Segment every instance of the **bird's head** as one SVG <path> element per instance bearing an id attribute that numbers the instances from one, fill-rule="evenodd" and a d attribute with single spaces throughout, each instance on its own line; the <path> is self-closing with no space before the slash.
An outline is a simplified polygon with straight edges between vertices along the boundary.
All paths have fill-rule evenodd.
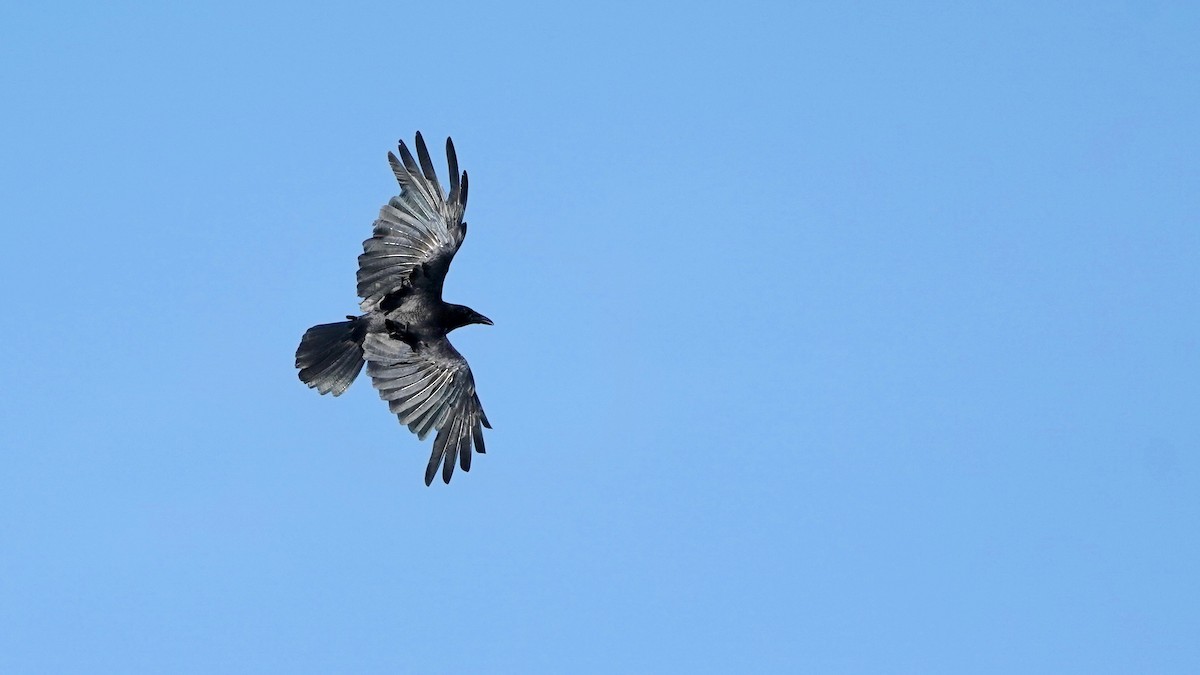
<path id="1" fill-rule="evenodd" d="M 469 323 L 475 324 L 494 325 L 492 320 L 485 316 L 479 313 L 472 310 L 471 313 L 471 317 Z"/>
<path id="2" fill-rule="evenodd" d="M 465 306 L 459 305 L 452 305 L 453 318 L 452 323 L 454 328 L 460 327 L 472 324 L 494 325 L 490 319 L 483 315 Z"/>

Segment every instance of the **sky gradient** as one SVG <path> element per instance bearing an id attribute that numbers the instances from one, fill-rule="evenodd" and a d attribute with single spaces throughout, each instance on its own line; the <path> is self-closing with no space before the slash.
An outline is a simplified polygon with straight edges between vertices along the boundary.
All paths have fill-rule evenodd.
<path id="1" fill-rule="evenodd" d="M 1200 4 L 1179 2 L 1034 3 L 755 3 L 701 10 L 689 3 L 452 5 L 231 3 L 178 6 L 9 3 L 0 9 L 0 194 L 4 207 L 0 423 L 0 673 L 424 672 L 1200 673 L 1200 195 Z M 305 328 L 356 312 L 355 263 L 379 206 L 397 191 L 385 153 L 420 129 L 436 148 L 451 134 L 470 178 L 469 235 L 450 272 L 445 294 L 496 321 L 455 331 L 494 429 L 470 473 L 427 488 L 421 483 L 429 448 L 397 424 L 364 377 L 341 398 L 320 397 L 296 380 L 293 352 Z"/>

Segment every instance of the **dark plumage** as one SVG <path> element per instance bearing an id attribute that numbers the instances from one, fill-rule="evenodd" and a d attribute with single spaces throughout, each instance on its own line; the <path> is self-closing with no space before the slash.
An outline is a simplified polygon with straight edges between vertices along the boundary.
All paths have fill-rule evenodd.
<path id="1" fill-rule="evenodd" d="M 295 355 L 301 381 L 323 394 L 341 395 L 356 378 L 365 362 L 374 385 L 397 418 L 422 440 L 432 431 L 437 431 L 424 480 L 429 486 L 441 465 L 443 482 L 449 483 L 456 463 L 469 472 L 473 449 L 485 453 L 482 427 L 491 428 L 476 393 L 473 376 L 466 361 L 446 338 L 451 330 L 474 323 L 492 325 L 491 320 L 467 307 L 442 301 L 443 284 L 452 259 L 465 238 L 467 226 L 463 219 L 467 198 L 467 172 L 460 173 L 452 140 L 447 139 L 446 148 L 450 178 L 449 194 L 444 194 L 420 132 L 416 136 L 417 160 L 401 140 L 398 157 L 389 152 L 389 162 L 402 191 L 382 207 L 371 237 L 364 242 L 357 278 L 362 315 L 340 322 L 314 326 L 305 333 Z"/>

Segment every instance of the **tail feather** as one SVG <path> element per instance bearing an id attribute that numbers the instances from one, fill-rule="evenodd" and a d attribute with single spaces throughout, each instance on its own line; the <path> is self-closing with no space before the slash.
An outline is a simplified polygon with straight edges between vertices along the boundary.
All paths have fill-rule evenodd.
<path id="1" fill-rule="evenodd" d="M 366 333 L 366 323 L 354 317 L 347 321 L 314 326 L 306 331 L 296 352 L 296 367 L 300 369 L 299 376 L 300 380 L 323 395 L 329 393 L 337 396 L 344 392 L 357 377 L 364 364 L 362 344 Z"/>

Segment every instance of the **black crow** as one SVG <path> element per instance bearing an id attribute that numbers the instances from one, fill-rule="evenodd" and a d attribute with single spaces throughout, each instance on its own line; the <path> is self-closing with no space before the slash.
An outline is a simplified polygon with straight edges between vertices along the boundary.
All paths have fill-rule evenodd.
<path id="1" fill-rule="evenodd" d="M 456 461 L 465 472 L 470 470 L 473 449 L 485 453 L 482 427 L 491 428 L 477 395 L 474 380 L 467 362 L 447 339 L 447 332 L 469 324 L 493 325 L 491 320 L 468 307 L 442 301 L 443 284 L 451 262 L 466 236 L 467 225 L 463 220 L 468 190 L 467 172 L 460 173 L 452 140 L 445 141 L 450 181 L 449 195 L 443 193 L 423 138 L 418 131 L 415 138 L 416 160 L 402 140 L 398 146 L 400 158 L 389 152 L 388 159 L 402 192 L 382 207 L 371 237 L 364 242 L 357 276 L 361 315 L 342 322 L 314 326 L 305 333 L 295 355 L 300 380 L 322 394 L 341 395 L 356 378 L 365 362 L 376 389 L 402 423 L 423 440 L 432 430 L 437 432 L 425 474 L 425 484 L 429 486 L 441 464 L 443 482 L 450 482 Z"/>

